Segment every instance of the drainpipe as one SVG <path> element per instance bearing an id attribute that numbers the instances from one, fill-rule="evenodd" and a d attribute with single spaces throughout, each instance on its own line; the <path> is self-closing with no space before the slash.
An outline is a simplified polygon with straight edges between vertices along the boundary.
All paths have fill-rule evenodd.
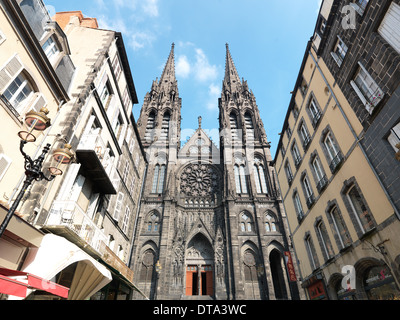
<path id="1" fill-rule="evenodd" d="M 357 142 L 357 144 L 362 152 L 370 167 L 375 176 L 384 192 L 388 200 L 392 206 L 397 217 L 400 221 L 400 214 L 395 205 L 384 185 L 378 174 L 373 166 L 364 149 L 360 141 L 363 139 L 359 139 L 342 107 L 339 102 L 331 87 L 321 69 L 318 62 L 309 50 L 309 55 L 311 56 L 324 80 L 325 83 L 329 89 L 331 94 L 335 101 L 345 120 L 353 135 Z"/>

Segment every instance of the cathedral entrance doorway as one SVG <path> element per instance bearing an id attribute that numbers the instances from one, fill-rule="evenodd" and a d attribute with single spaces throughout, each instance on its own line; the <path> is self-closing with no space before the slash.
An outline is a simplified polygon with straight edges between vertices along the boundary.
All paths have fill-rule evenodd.
<path id="1" fill-rule="evenodd" d="M 186 253 L 186 296 L 210 296 L 214 295 L 214 287 L 213 258 L 214 254 L 211 245 L 204 235 L 198 233 L 189 243 Z"/>
<path id="2" fill-rule="evenodd" d="M 211 296 L 214 294 L 214 290 L 213 273 L 212 266 L 187 266 L 186 283 L 186 296 Z"/>

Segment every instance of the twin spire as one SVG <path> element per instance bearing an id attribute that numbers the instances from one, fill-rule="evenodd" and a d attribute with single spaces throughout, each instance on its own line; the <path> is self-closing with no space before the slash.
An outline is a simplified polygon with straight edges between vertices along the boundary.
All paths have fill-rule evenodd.
<path id="1" fill-rule="evenodd" d="M 223 83 L 224 87 L 224 91 L 227 90 L 231 92 L 237 91 L 241 85 L 241 81 L 229 49 L 229 45 L 226 43 L 226 52 L 225 75 L 224 81 Z M 158 83 L 160 91 L 164 90 L 164 92 L 170 90 L 170 85 L 177 86 L 177 83 L 175 69 L 175 45 L 176 44 L 172 43 L 171 50 L 167 62 L 165 66 L 159 83 Z"/>

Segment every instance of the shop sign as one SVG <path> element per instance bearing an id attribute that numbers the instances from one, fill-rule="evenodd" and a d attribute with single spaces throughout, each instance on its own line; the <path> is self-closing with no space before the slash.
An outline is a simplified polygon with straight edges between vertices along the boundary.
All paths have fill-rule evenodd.
<path id="1" fill-rule="evenodd" d="M 311 300 L 320 300 L 326 298 L 326 295 L 323 282 L 321 281 L 317 281 L 317 282 L 309 286 L 308 289 L 309 295 Z"/>
<path id="2" fill-rule="evenodd" d="M 284 252 L 286 263 L 289 275 L 289 277 L 291 282 L 296 282 L 297 280 L 297 279 L 293 262 L 292 257 L 290 252 Z"/>

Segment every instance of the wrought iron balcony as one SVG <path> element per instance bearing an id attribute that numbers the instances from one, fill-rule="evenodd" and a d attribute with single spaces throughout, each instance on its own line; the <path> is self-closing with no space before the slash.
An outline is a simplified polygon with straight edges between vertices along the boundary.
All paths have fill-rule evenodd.
<path id="1" fill-rule="evenodd" d="M 311 142 L 311 139 L 308 135 L 303 142 L 303 147 L 304 151 L 307 151 L 308 147 L 309 147 Z"/>
<path id="2" fill-rule="evenodd" d="M 306 202 L 307 204 L 308 209 L 310 209 L 313 205 L 315 202 L 315 196 L 313 194 L 309 197 L 308 197 Z"/>
<path id="3" fill-rule="evenodd" d="M 344 158 L 343 154 L 339 151 L 335 157 L 333 159 L 330 164 L 330 169 L 333 175 L 337 170 L 338 170 L 343 162 Z"/>
<path id="4" fill-rule="evenodd" d="M 318 192 L 321 193 L 326 187 L 328 183 L 328 180 L 326 175 L 324 175 L 324 177 L 318 182 L 317 187 Z"/>

